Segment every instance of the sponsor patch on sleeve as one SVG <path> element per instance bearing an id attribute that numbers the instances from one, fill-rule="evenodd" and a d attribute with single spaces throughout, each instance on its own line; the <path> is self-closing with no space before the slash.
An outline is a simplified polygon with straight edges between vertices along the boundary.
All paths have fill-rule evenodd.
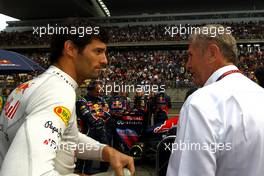
<path id="1" fill-rule="evenodd" d="M 67 127 L 71 116 L 71 112 L 66 107 L 62 106 L 58 106 L 54 108 L 54 111 L 56 115 L 60 117 L 63 122 L 64 122 Z"/>

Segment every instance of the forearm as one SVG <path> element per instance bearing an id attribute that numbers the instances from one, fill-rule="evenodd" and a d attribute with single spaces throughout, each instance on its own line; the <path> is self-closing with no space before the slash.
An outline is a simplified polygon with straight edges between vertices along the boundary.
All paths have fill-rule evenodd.
<path id="1" fill-rule="evenodd" d="M 86 135 L 79 133 L 78 135 L 79 140 L 76 154 L 78 156 L 76 157 L 82 159 L 99 160 L 103 160 L 102 154 L 103 152 L 103 147 L 104 149 L 106 145 L 104 144 L 102 144 L 95 140 L 91 138 L 86 136 Z"/>
<path id="2" fill-rule="evenodd" d="M 109 162 L 111 157 L 115 152 L 115 149 L 111 147 L 107 146 L 106 146 L 104 147 L 103 148 L 102 153 L 102 157 L 103 161 Z"/>

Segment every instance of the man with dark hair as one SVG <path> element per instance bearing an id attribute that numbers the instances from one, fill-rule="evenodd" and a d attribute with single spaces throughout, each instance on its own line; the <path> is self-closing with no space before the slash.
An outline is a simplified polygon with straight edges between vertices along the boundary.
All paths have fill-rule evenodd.
<path id="1" fill-rule="evenodd" d="M 259 85 L 264 88 L 264 66 L 257 68 L 255 72 L 254 71 L 255 75 L 255 76 L 257 80 Z"/>
<path id="2" fill-rule="evenodd" d="M 120 93 L 116 93 L 114 94 L 110 97 L 109 102 L 110 113 L 115 115 L 116 114 L 121 115 L 125 113 L 129 110 L 128 105 L 127 97 L 123 95 Z"/>
<path id="3" fill-rule="evenodd" d="M 166 122 L 164 121 L 168 119 L 168 117 L 169 108 L 171 108 L 171 101 L 170 97 L 164 92 L 160 91 L 154 96 L 153 108 L 154 118 L 154 123 L 155 125 L 161 123 Z"/>
<path id="4" fill-rule="evenodd" d="M 87 90 L 87 95 L 83 97 L 79 97 L 76 103 L 76 113 L 78 118 L 80 118 L 80 124 L 82 131 L 82 133 L 104 144 L 110 144 L 106 130 L 106 125 L 107 121 L 111 118 L 109 111 L 108 105 L 104 99 L 101 96 L 100 90 L 102 85 L 97 81 L 93 81 L 88 84 Z M 79 160 L 77 169 L 88 175 L 93 174 L 100 172 L 107 172 L 109 164 L 105 162 L 100 162 L 100 166 L 99 170 L 92 168 L 92 160 Z"/>
<path id="5" fill-rule="evenodd" d="M 136 110 L 137 114 L 144 116 L 143 117 L 143 127 L 142 131 L 145 131 L 148 125 L 149 125 L 148 122 L 148 112 L 150 111 L 147 109 L 151 107 L 148 107 L 148 98 L 144 93 L 144 91 L 138 91 L 135 93 L 134 100 L 134 107 L 133 111 L 134 111 Z"/>
<path id="6" fill-rule="evenodd" d="M 135 93 L 134 100 L 134 109 L 135 109 L 140 112 L 145 113 L 147 112 L 147 98 L 144 94 L 144 91 L 138 91 Z"/>
<path id="7" fill-rule="evenodd" d="M 236 176 L 262 176 L 264 172 L 264 117 L 263 119 L 264 109 L 262 106 L 264 98 L 264 90 L 258 85 L 243 75 L 234 64 L 237 59 L 237 53 L 236 42 L 230 31 L 220 25 L 208 25 L 203 27 L 207 32 L 194 34 L 191 39 L 188 51 L 189 57 L 186 66 L 193 76 L 196 85 L 202 87 L 189 96 L 182 107 L 179 120 L 176 139 L 172 146 L 172 151 L 167 172 L 167 176 Z M 213 38 L 208 31 L 217 31 L 217 33 Z"/>
<path id="8" fill-rule="evenodd" d="M 65 29 L 63 30 L 58 31 L 59 34 L 57 34 L 53 35 L 52 40 L 50 46 L 50 60 L 51 64 L 52 64 L 56 63 L 63 54 L 63 50 L 65 41 L 67 40 L 71 40 L 77 48 L 77 51 L 80 53 L 85 49 L 86 45 L 92 41 L 94 39 L 98 40 L 104 43 L 108 43 L 108 35 L 104 28 L 100 28 L 94 24 L 87 21 L 73 18 L 71 18 L 62 23 L 62 26 L 60 26 L 60 29 Z M 69 31 L 70 29 L 74 29 L 83 28 L 84 26 L 85 28 L 89 34 L 87 34 L 82 37 L 81 38 L 77 31 Z M 98 33 L 98 29 L 100 30 Z M 67 29 L 69 30 L 64 30 Z"/>
<path id="9" fill-rule="evenodd" d="M 66 33 L 54 36 L 51 46 L 51 59 L 52 65 L 42 74 L 36 78 L 17 87 L 9 96 L 0 120 L 0 166 L 1 165 L 0 175 L 16 176 L 19 175 L 27 176 L 48 175 L 58 176 L 63 175 L 72 176 L 75 165 L 75 158 L 88 159 L 94 159 L 109 162 L 112 167 L 118 176 L 123 176 L 123 168 L 127 167 L 133 175 L 135 170 L 134 165 L 133 158 L 123 154 L 108 146 L 100 143 L 78 132 L 75 108 L 76 95 L 75 91 L 80 83 L 89 78 L 97 78 L 100 73 L 101 67 L 107 64 L 106 51 L 106 45 L 101 38 L 101 31 L 100 34 L 94 33 L 81 37 L 75 33 Z"/>

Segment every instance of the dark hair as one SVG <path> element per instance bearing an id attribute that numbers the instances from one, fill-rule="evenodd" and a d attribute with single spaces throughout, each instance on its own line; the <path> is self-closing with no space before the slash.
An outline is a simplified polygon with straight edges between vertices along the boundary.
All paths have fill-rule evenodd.
<path id="1" fill-rule="evenodd" d="M 264 88 L 264 66 L 258 68 L 254 71 L 256 72 L 254 72 L 260 86 Z"/>
<path id="2" fill-rule="evenodd" d="M 87 91 L 89 92 L 95 90 L 96 86 L 97 85 L 101 85 L 102 83 L 98 80 L 92 80 L 87 87 Z"/>
<path id="3" fill-rule="evenodd" d="M 63 52 L 64 44 L 67 40 L 71 40 L 75 45 L 78 49 L 79 52 L 83 52 L 82 51 L 89 42 L 90 44 L 93 39 L 99 40 L 105 43 L 109 42 L 108 41 L 108 36 L 105 29 L 99 26 L 87 21 L 84 19 L 73 18 L 69 18 L 57 26 L 59 30 L 58 34 L 53 34 L 51 41 L 50 48 L 50 63 L 52 64 L 57 62 L 60 57 L 61 57 Z M 81 28 L 86 32 L 87 27 L 88 28 L 93 31 L 89 31 L 89 34 L 85 34 L 81 37 L 79 29 L 81 29 Z M 68 31 L 75 29 L 75 32 L 70 32 Z M 60 29 L 62 30 L 62 35 L 60 30 Z M 69 32 L 65 32 L 64 29 L 67 31 Z M 96 29 L 95 33 L 93 30 Z"/>

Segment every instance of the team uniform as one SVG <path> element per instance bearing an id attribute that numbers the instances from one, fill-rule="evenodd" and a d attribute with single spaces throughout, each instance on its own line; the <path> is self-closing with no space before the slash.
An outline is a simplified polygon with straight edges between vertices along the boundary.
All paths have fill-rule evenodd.
<path id="1" fill-rule="evenodd" d="M 162 123 L 166 120 L 168 119 L 168 112 L 170 107 L 171 109 L 171 102 L 170 97 L 163 92 L 158 92 L 154 97 L 153 107 L 154 117 L 154 124 L 157 124 Z"/>
<path id="2" fill-rule="evenodd" d="M 105 121 L 107 121 L 110 117 L 108 105 L 105 100 L 101 97 L 96 97 L 86 96 L 84 97 L 79 97 L 76 103 L 77 113 L 78 118 L 83 122 L 81 124 L 82 128 L 82 132 L 88 135 L 89 131 L 97 131 L 97 135 L 99 131 L 105 131 Z M 104 136 L 100 136 L 97 138 L 101 138 Z"/>
<path id="3" fill-rule="evenodd" d="M 76 157 L 84 159 L 91 159 L 102 160 L 102 150 L 105 145 L 98 142 L 78 132 L 75 110 L 75 106 L 76 96 L 75 91 L 77 84 L 71 77 L 56 67 L 52 65 L 48 70 L 36 78 L 21 85 L 12 92 L 8 99 L 1 116 L 0 121 L 0 166 L 2 162 L 0 175 L 16 176 L 19 175 L 35 176 L 39 175 L 48 176 L 73 175 Z"/>
<path id="4" fill-rule="evenodd" d="M 120 115 L 125 113 L 125 112 L 129 111 L 129 103 L 127 99 L 128 98 L 123 96 L 117 95 L 112 96 L 109 100 L 109 104 L 110 112 L 112 114 L 120 114 Z"/>
<path id="5" fill-rule="evenodd" d="M 146 113 L 147 111 L 147 107 L 148 109 L 147 104 L 147 96 L 143 95 L 136 95 L 134 101 L 134 109 L 138 110 L 139 112 Z"/>
<path id="6" fill-rule="evenodd" d="M 177 137 L 173 145 L 173 149 L 170 159 L 167 172 L 167 176 L 200 176 L 204 175 L 217 176 L 262 176 L 264 172 L 264 127 L 264 108 L 262 107 L 264 98 L 264 89 L 241 74 L 235 66 L 225 66 L 214 72 L 208 79 L 203 88 L 199 89 L 191 95 L 184 104 L 180 114 L 180 121 L 178 125 Z M 185 147 L 180 148 L 180 145 Z"/>
<path id="7" fill-rule="evenodd" d="M 76 111 L 77 115 L 80 120 L 80 125 L 83 133 L 92 138 L 102 143 L 106 144 L 110 144 L 110 140 L 107 134 L 106 128 L 106 124 L 110 117 L 108 105 L 105 100 L 101 97 L 98 97 L 86 96 L 84 97 L 79 97 L 76 103 Z M 77 170 L 80 170 L 86 174 L 93 174 L 97 172 L 106 172 L 109 166 L 109 163 L 102 162 L 100 163 L 100 167 L 97 171 L 92 168 L 92 161 L 88 160 L 90 161 L 79 160 L 78 164 L 77 165 Z"/>

